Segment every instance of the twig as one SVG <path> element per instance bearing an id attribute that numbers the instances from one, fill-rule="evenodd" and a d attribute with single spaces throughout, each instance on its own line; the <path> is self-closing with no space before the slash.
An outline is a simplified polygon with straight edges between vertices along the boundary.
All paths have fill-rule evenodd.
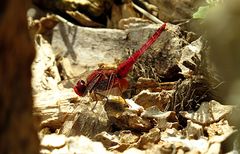
<path id="1" fill-rule="evenodd" d="M 76 26 L 62 17 L 58 15 L 54 15 L 55 18 L 61 22 L 65 23 L 71 27 L 72 27 Z"/>
<path id="2" fill-rule="evenodd" d="M 163 24 L 164 22 L 160 20 L 148 12 L 143 9 L 132 2 L 133 7 L 147 17 L 154 22 L 159 24 Z"/>

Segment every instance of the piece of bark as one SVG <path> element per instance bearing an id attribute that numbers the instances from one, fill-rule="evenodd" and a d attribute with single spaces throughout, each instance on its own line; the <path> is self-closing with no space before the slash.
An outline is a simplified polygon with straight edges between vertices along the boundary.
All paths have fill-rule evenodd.
<path id="1" fill-rule="evenodd" d="M 77 20 L 78 23 L 85 26 L 94 27 L 104 27 L 104 25 L 101 25 L 101 24 L 94 21 L 90 19 L 90 18 L 83 14 L 77 11 L 66 11 L 66 13 L 72 17 L 76 20 Z"/>
<path id="2" fill-rule="evenodd" d="M 76 105 L 75 103 L 79 102 L 78 96 L 74 93 L 72 89 L 64 89 L 62 90 L 51 90 L 39 93 L 35 95 L 34 96 L 34 116 L 38 118 L 40 121 L 40 128 L 45 128 L 45 127 L 49 128 L 53 130 L 58 129 L 61 127 L 65 120 L 67 115 L 73 112 L 74 108 Z"/>
<path id="3" fill-rule="evenodd" d="M 79 104 L 73 113 L 69 114 L 67 119 L 65 121 L 60 130 L 60 134 L 65 134 L 63 135 L 70 136 L 83 135 L 88 137 L 93 138 L 99 133 L 103 132 L 104 131 L 109 131 L 111 128 L 110 123 L 103 108 L 103 107 L 99 101 L 98 103 L 95 107 L 95 109 L 93 112 L 90 108 L 89 110 L 89 105 L 83 104 Z"/>
<path id="4" fill-rule="evenodd" d="M 176 130 L 179 126 L 179 123 L 175 112 L 173 111 L 168 111 L 164 112 L 160 111 L 158 107 L 157 106 L 153 106 L 148 108 L 141 114 L 141 118 L 142 117 L 154 120 L 155 126 L 157 128 L 164 130 L 168 128 L 176 128 Z"/>
<path id="5" fill-rule="evenodd" d="M 157 11 L 158 13 L 158 18 L 164 21 L 169 21 L 167 22 L 175 23 L 184 20 L 192 18 L 192 14 L 197 11 L 198 7 L 203 3 L 203 0 L 193 0 L 195 1 L 183 0 L 179 1 L 175 0 L 171 0 L 165 1 L 167 0 L 162 1 L 156 0 L 146 0 L 148 1 L 140 0 L 134 0 L 132 1 L 148 11 L 149 12 Z"/>
<path id="6" fill-rule="evenodd" d="M 133 17 L 137 17 L 139 16 L 135 10 L 134 9 L 130 1 L 129 1 L 127 2 L 126 2 L 122 4 L 118 5 L 114 4 L 112 6 L 111 13 L 111 17 L 108 21 L 108 27 L 111 28 L 118 28 L 122 27 L 120 25 L 120 21 L 123 19 L 127 19 Z"/>
<path id="7" fill-rule="evenodd" d="M 168 90 L 163 90 L 160 92 L 151 92 L 148 90 L 143 90 L 143 91 L 138 94 L 139 95 L 134 96 L 133 100 L 138 104 L 144 107 L 145 109 L 149 107 L 156 106 L 162 111 L 164 111 L 167 105 L 168 104 L 169 104 L 172 99 L 174 91 L 172 90 L 166 91 Z"/>
<path id="8" fill-rule="evenodd" d="M 49 1 L 47 0 L 33 0 L 33 3 L 39 7 L 52 12 L 57 12 L 61 14 L 67 15 L 66 11 L 78 11 L 82 13 L 89 18 L 104 25 L 106 25 L 107 18 L 106 13 L 107 12 L 109 11 L 113 3 L 113 1 L 109 0 L 67 0 L 60 0 L 62 1 L 56 0 Z"/>
<path id="9" fill-rule="evenodd" d="M 196 112 L 190 113 L 186 111 L 180 111 L 180 114 L 184 117 L 198 124 L 205 126 L 211 124 L 220 120 L 224 118 L 229 114 L 230 114 L 233 108 L 233 106 L 227 105 L 222 105 L 218 102 L 214 100 L 207 102 L 203 102 L 200 107 Z"/>
<path id="10" fill-rule="evenodd" d="M 145 19 L 134 17 L 128 17 L 130 18 L 125 18 L 121 19 L 118 23 L 118 28 L 121 29 L 125 29 L 123 30 L 133 28 L 138 28 L 144 26 L 145 26 L 151 23 L 150 21 Z"/>
<path id="11" fill-rule="evenodd" d="M 162 82 L 160 83 L 151 78 L 145 78 L 141 77 L 139 78 L 138 79 L 136 85 L 135 85 L 137 93 L 142 92 L 140 91 L 148 89 L 152 92 L 161 92 L 163 90 L 169 90 L 167 91 L 174 90 L 176 88 L 176 84 L 178 83 L 177 81 L 173 82 Z"/>
<path id="12" fill-rule="evenodd" d="M 33 93 L 36 94 L 42 92 L 46 90 L 58 90 L 59 88 L 58 83 L 61 81 L 59 72 L 56 64 L 54 52 L 52 49 L 50 44 L 40 35 L 36 35 L 34 39 L 35 40 L 36 56 L 33 62 L 32 66 L 32 70 L 33 76 L 32 81 Z"/>

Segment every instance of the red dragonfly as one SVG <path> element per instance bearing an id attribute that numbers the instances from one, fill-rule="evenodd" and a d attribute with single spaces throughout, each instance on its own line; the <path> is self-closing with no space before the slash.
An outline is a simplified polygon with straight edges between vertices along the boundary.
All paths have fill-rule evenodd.
<path id="1" fill-rule="evenodd" d="M 93 71 L 87 78 L 86 82 L 83 80 L 79 80 L 75 86 L 74 85 L 74 90 L 77 95 L 81 96 L 85 96 L 87 93 L 94 94 L 96 99 L 96 94 L 99 94 L 105 96 L 109 94 L 116 95 L 121 95 L 128 87 L 128 82 L 126 78 L 132 67 L 139 57 L 153 44 L 164 30 L 166 26 L 165 22 L 147 41 L 144 45 L 131 56 L 126 60 L 120 63 L 117 68 L 111 68 L 101 67 L 98 69 Z"/>
<path id="2" fill-rule="evenodd" d="M 166 23 L 164 23 L 147 41 L 144 45 L 131 56 L 126 60 L 119 64 L 117 68 L 107 67 L 107 68 L 102 65 L 100 68 L 92 72 L 87 78 L 86 82 L 80 79 L 74 87 L 74 91 L 80 96 L 84 96 L 89 93 L 94 94 L 96 100 L 96 94 L 106 97 L 108 94 L 121 96 L 122 92 L 128 88 L 128 82 L 126 79 L 127 76 L 132 67 L 139 57 L 153 44 L 164 30 L 166 26 Z M 99 126 L 99 118 L 101 114 L 92 117 L 91 118 L 92 114 L 85 114 L 89 112 L 84 112 L 85 116 L 92 119 L 91 126 L 92 128 L 89 132 L 89 128 L 85 129 L 88 123 L 88 122 L 82 124 L 84 118 L 80 118 L 80 123 L 75 124 L 79 119 L 80 113 L 79 115 L 76 113 L 82 110 L 82 106 L 77 106 L 79 107 L 75 108 L 71 116 L 68 117 L 64 123 L 62 129 L 61 127 L 60 133 L 69 136 L 73 133 L 78 132 L 87 136 L 86 131 L 87 129 L 87 134 L 92 134 L 93 132 L 97 132 L 94 126 L 95 125 Z M 97 101 L 92 109 L 94 109 L 97 103 Z M 76 125 L 76 128 L 73 126 Z"/>

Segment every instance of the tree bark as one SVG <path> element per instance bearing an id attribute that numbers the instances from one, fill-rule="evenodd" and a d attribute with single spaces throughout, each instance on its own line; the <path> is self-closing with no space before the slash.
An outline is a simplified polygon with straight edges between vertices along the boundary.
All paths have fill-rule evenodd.
<path id="1" fill-rule="evenodd" d="M 31 64 L 35 55 L 35 51 L 28 32 L 26 14 L 28 3 L 27 1 L 11 0 L 1 1 L 0 12 L 0 88 L 1 86 L 0 95 L 0 137 L 1 135 L 0 144 L 0 153 L 5 154 L 9 153 L 16 154 L 30 154 L 39 153 L 39 140 L 37 134 L 37 130 L 35 126 L 32 113 L 33 106 L 31 83 Z"/>

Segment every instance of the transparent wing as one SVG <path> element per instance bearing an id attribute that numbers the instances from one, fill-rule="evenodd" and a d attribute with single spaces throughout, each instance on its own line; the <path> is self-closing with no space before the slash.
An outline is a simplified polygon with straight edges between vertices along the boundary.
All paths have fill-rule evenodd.
<path id="1" fill-rule="evenodd" d="M 62 127 L 59 132 L 61 134 L 65 134 L 63 135 L 69 136 L 71 133 L 71 129 L 72 131 L 73 126 L 76 122 L 80 115 L 79 116 L 79 111 L 81 106 L 77 106 L 71 114 L 69 115 L 68 116 L 62 126 Z"/>
<path id="2" fill-rule="evenodd" d="M 87 82 L 87 86 L 86 91 L 90 92 L 95 88 L 93 87 L 97 87 L 96 86 L 102 77 L 104 75 L 102 73 L 98 73 L 88 84 Z"/>
<path id="3" fill-rule="evenodd" d="M 112 73 L 109 78 L 108 80 L 107 89 L 107 95 L 111 94 L 111 91 L 114 86 L 116 78 L 116 74 Z"/>
<path id="4" fill-rule="evenodd" d="M 58 81 L 58 86 L 61 86 L 65 88 L 70 88 L 74 87 L 77 82 L 80 78 L 80 76 L 76 76 L 78 77 L 73 77 L 68 79 L 64 79 L 59 82 Z"/>

